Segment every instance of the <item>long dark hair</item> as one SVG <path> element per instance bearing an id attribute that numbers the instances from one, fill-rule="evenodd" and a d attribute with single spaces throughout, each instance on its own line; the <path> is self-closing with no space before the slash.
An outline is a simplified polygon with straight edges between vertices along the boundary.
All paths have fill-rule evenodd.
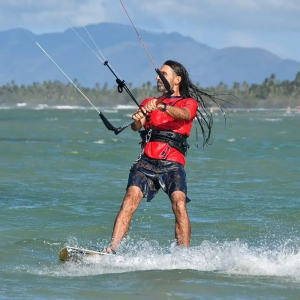
<path id="1" fill-rule="evenodd" d="M 198 122 L 200 126 L 203 138 L 203 148 L 206 144 L 210 144 L 210 140 L 213 123 L 213 115 L 211 111 L 211 102 L 217 105 L 221 110 L 225 118 L 224 108 L 225 109 L 221 102 L 224 101 L 223 100 L 202 90 L 194 84 L 193 84 L 185 67 L 180 63 L 172 60 L 168 60 L 163 64 L 172 68 L 172 69 L 177 75 L 181 77 L 180 88 L 180 94 L 185 98 L 192 98 L 196 100 L 199 104 L 196 116 Z M 206 102 L 204 98 L 208 99 L 210 103 Z"/>

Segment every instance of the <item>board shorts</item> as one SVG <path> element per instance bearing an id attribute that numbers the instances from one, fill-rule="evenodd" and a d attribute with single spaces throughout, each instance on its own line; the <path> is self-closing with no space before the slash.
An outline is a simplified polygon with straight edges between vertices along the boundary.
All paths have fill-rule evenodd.
<path id="1" fill-rule="evenodd" d="M 177 162 L 164 160 L 152 159 L 144 155 L 131 167 L 128 180 L 127 189 L 131 186 L 136 186 L 140 188 L 143 194 L 143 197 L 147 199 L 147 202 L 150 202 L 155 196 L 158 192 L 160 188 L 170 197 L 174 191 L 179 191 L 183 192 L 186 196 L 186 202 L 190 202 L 190 200 L 187 196 L 187 192 L 186 175 L 183 165 Z"/>

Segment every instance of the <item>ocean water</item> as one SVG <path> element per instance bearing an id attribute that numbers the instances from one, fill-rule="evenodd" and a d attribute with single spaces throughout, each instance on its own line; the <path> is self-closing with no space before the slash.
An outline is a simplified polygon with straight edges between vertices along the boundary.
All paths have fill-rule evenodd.
<path id="1" fill-rule="evenodd" d="M 44 105 L 33 107 L 21 104 L 16 107 L 9 106 L 0 108 L 0 215 L 0 299 L 7 299 L 300 299 L 300 237 L 299 233 L 300 211 L 300 115 L 296 110 L 288 114 L 281 110 L 238 111 L 229 115 L 225 127 L 223 114 L 214 115 L 213 144 L 203 149 L 196 149 L 195 127 L 189 140 L 191 146 L 187 158 L 188 195 L 193 200 L 188 206 L 192 227 L 191 247 L 185 249 L 176 247 L 174 240 L 174 220 L 168 197 L 162 192 L 150 203 L 143 201 L 133 218 L 130 231 L 116 256 L 86 258 L 80 262 L 58 262 L 58 251 L 66 245 L 99 250 L 108 245 L 114 220 L 124 196 L 129 168 L 140 152 L 138 134 L 127 129 L 117 136 L 105 128 L 94 109 L 80 107 L 48 107 Z M 116 107 L 102 111 L 115 126 L 119 126 L 129 120 L 134 107 Z"/>

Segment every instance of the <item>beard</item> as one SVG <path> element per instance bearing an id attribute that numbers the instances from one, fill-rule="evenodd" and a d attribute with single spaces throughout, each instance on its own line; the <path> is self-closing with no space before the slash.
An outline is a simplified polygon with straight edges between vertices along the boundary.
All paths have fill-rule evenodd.
<path id="1" fill-rule="evenodd" d="M 160 92 L 164 92 L 166 90 L 163 84 L 158 82 L 157 83 L 157 91 Z"/>

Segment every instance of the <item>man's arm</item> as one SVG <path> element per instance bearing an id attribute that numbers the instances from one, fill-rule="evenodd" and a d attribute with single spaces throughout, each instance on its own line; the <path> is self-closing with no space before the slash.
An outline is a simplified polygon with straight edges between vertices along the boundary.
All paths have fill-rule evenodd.
<path id="1" fill-rule="evenodd" d="M 187 107 L 183 107 L 183 108 L 167 105 L 163 103 L 160 103 L 156 105 L 157 99 L 153 99 L 146 104 L 145 109 L 149 112 L 154 110 L 157 109 L 163 110 L 169 115 L 173 118 L 179 120 L 189 120 L 195 116 L 193 116 L 191 115 L 191 111 Z"/>
<path id="2" fill-rule="evenodd" d="M 143 108 L 144 113 L 139 109 L 132 115 L 132 119 L 136 121 L 133 123 L 132 123 L 131 127 L 133 131 L 137 131 L 140 130 L 145 123 L 146 121 L 145 115 L 143 114 L 147 111 Z"/>
<path id="3" fill-rule="evenodd" d="M 131 124 L 131 128 L 133 131 L 137 131 L 141 129 L 142 127 L 143 126 L 141 121 L 139 120 L 135 121 L 135 122 Z"/>
<path id="4" fill-rule="evenodd" d="M 165 108 L 165 110 L 164 111 L 173 118 L 177 120 L 190 120 L 191 118 L 191 114 L 189 109 L 184 107 L 185 108 L 176 107 L 174 106 L 164 105 L 161 103 L 160 102 L 157 106 L 157 108 L 161 110 Z"/>

